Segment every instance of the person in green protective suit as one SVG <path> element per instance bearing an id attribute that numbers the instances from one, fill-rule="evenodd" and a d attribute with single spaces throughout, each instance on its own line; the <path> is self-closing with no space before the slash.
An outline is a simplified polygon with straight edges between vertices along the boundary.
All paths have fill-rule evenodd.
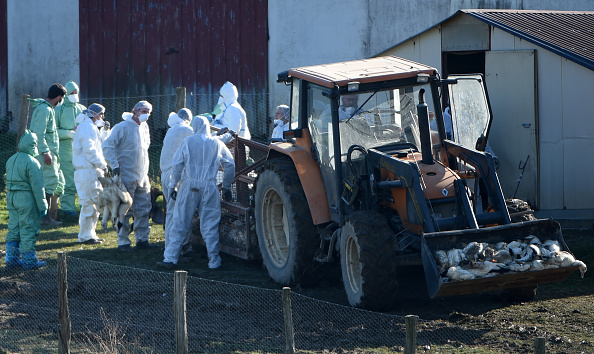
<path id="1" fill-rule="evenodd" d="M 66 89 L 60 83 L 55 83 L 49 88 L 47 98 L 43 99 L 29 99 L 34 110 L 32 115 L 30 127 L 31 131 L 36 134 L 38 141 L 38 149 L 40 154 L 37 158 L 41 165 L 43 176 L 44 187 L 49 208 L 48 213 L 41 221 L 43 225 L 58 225 L 62 223 L 57 221 L 57 209 L 59 196 L 63 193 L 64 183 L 64 178 L 59 166 L 59 139 L 55 119 L 55 112 L 54 108 L 62 102 L 66 93 Z"/>
<path id="2" fill-rule="evenodd" d="M 75 216 L 77 212 L 75 201 L 77 191 L 74 180 L 74 169 L 72 161 L 73 147 L 73 142 L 75 130 L 75 118 L 87 108 L 79 103 L 79 86 L 73 81 L 69 81 L 65 86 L 67 93 L 67 97 L 62 105 L 55 107 L 55 118 L 57 130 L 59 138 L 59 146 L 60 168 L 63 174 L 65 182 L 64 191 L 60 199 L 61 210 L 66 215 Z"/>
<path id="3" fill-rule="evenodd" d="M 35 134 L 26 129 L 19 142 L 18 152 L 10 157 L 6 163 L 7 207 L 9 213 L 8 230 L 6 237 L 6 252 L 5 261 L 6 267 L 22 267 L 26 269 L 35 269 L 45 266 L 46 262 L 38 260 L 35 249 L 36 240 L 40 230 L 40 220 L 48 210 L 43 183 L 43 177 L 40 164 L 37 160 L 37 138 Z M 22 251 L 22 262 L 20 259 Z"/>

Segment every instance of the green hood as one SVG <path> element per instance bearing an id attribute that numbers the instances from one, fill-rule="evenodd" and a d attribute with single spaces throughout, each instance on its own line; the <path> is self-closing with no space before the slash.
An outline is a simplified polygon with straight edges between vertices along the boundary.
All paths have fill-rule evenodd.
<path id="1" fill-rule="evenodd" d="M 31 107 L 35 109 L 35 108 L 44 103 L 53 108 L 50 103 L 45 100 L 46 99 L 40 98 L 32 99 L 28 98 L 28 102 L 29 100 L 31 103 Z"/>
<path id="2" fill-rule="evenodd" d="M 38 155 L 37 146 L 37 139 L 36 134 L 29 130 L 25 130 L 19 142 L 18 148 L 19 152 L 22 152 L 30 155 L 34 157 Z"/>
<path id="3" fill-rule="evenodd" d="M 67 92 L 66 96 L 70 95 L 74 91 L 76 90 L 78 93 L 79 89 L 79 88 L 77 84 L 73 81 L 69 81 L 65 86 Z"/>

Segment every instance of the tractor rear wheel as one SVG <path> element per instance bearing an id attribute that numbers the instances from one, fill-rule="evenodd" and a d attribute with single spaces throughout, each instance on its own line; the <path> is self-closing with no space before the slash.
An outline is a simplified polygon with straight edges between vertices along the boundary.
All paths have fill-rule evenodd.
<path id="1" fill-rule="evenodd" d="M 340 245 L 340 258 L 343 282 L 349 303 L 353 306 L 373 310 L 389 310 L 394 304 L 397 297 L 398 284 L 396 273 L 395 254 L 392 243 L 394 235 L 384 216 L 376 212 L 365 211 L 353 213 L 345 222 L 341 230 Z"/>
<path id="2" fill-rule="evenodd" d="M 287 158 L 277 158 L 267 162 L 259 173 L 255 183 L 254 206 L 254 213 L 259 246 L 264 265 L 270 276 L 275 282 L 286 285 L 293 283 L 302 284 L 310 284 L 315 277 L 315 266 L 314 255 L 320 244 L 320 239 L 313 223 L 307 200 L 295 168 L 293 161 Z"/>

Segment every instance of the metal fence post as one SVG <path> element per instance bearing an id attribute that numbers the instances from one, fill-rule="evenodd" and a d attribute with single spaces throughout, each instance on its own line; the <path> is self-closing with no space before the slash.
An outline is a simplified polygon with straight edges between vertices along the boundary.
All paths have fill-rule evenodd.
<path id="1" fill-rule="evenodd" d="M 186 317 L 186 289 L 187 271 L 175 271 L 174 276 L 174 307 L 176 346 L 176 353 L 181 354 L 186 354 L 189 352 L 188 341 Z"/>
<path id="2" fill-rule="evenodd" d="M 536 337 L 534 341 L 534 353 L 537 354 L 544 354 L 545 352 L 546 347 L 545 338 L 543 337 Z"/>
<path id="3" fill-rule="evenodd" d="M 58 252 L 58 280 L 59 302 L 59 321 L 60 321 L 58 330 L 59 336 L 58 341 L 58 354 L 65 354 L 70 353 L 69 348 L 71 337 L 71 324 L 69 316 L 69 311 L 67 289 L 68 291 L 67 274 L 67 269 L 66 256 L 64 252 Z"/>
<path id="4" fill-rule="evenodd" d="M 28 98 L 31 97 L 27 94 L 23 94 L 21 97 L 20 111 L 19 118 L 19 123 L 16 142 L 16 151 L 18 151 L 18 145 L 21 137 L 24 132 L 27 128 L 28 124 L 29 109 L 29 105 Z"/>
<path id="5" fill-rule="evenodd" d="M 176 96 L 175 100 L 176 112 L 186 107 L 186 88 L 184 87 L 177 87 L 175 90 L 175 96 Z"/>
<path id="6" fill-rule="evenodd" d="M 294 334 L 293 330 L 292 309 L 290 295 L 292 290 L 288 287 L 283 287 L 282 292 L 282 301 L 284 322 L 285 330 L 286 342 L 285 353 L 295 353 Z"/>
<path id="7" fill-rule="evenodd" d="M 414 315 L 405 315 L 406 335 L 405 347 L 404 354 L 414 354 L 416 350 L 416 342 L 417 328 L 418 316 Z"/>

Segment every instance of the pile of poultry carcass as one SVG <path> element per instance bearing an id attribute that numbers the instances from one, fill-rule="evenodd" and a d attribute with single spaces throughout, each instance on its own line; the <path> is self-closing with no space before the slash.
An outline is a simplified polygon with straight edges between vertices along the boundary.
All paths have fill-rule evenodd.
<path id="1" fill-rule="evenodd" d="M 521 272 L 573 266 L 579 266 L 582 278 L 587 269 L 586 264 L 580 260 L 576 260 L 571 253 L 561 250 L 561 244 L 556 240 L 548 240 L 542 243 L 535 235 L 530 235 L 523 240 L 519 239 L 508 243 L 502 242 L 495 244 L 475 242 L 468 243 L 463 249 L 453 248 L 447 251 L 439 250 L 434 252 L 434 257 L 439 268 L 443 281 L 457 281 L 488 277 L 507 272 Z"/>

